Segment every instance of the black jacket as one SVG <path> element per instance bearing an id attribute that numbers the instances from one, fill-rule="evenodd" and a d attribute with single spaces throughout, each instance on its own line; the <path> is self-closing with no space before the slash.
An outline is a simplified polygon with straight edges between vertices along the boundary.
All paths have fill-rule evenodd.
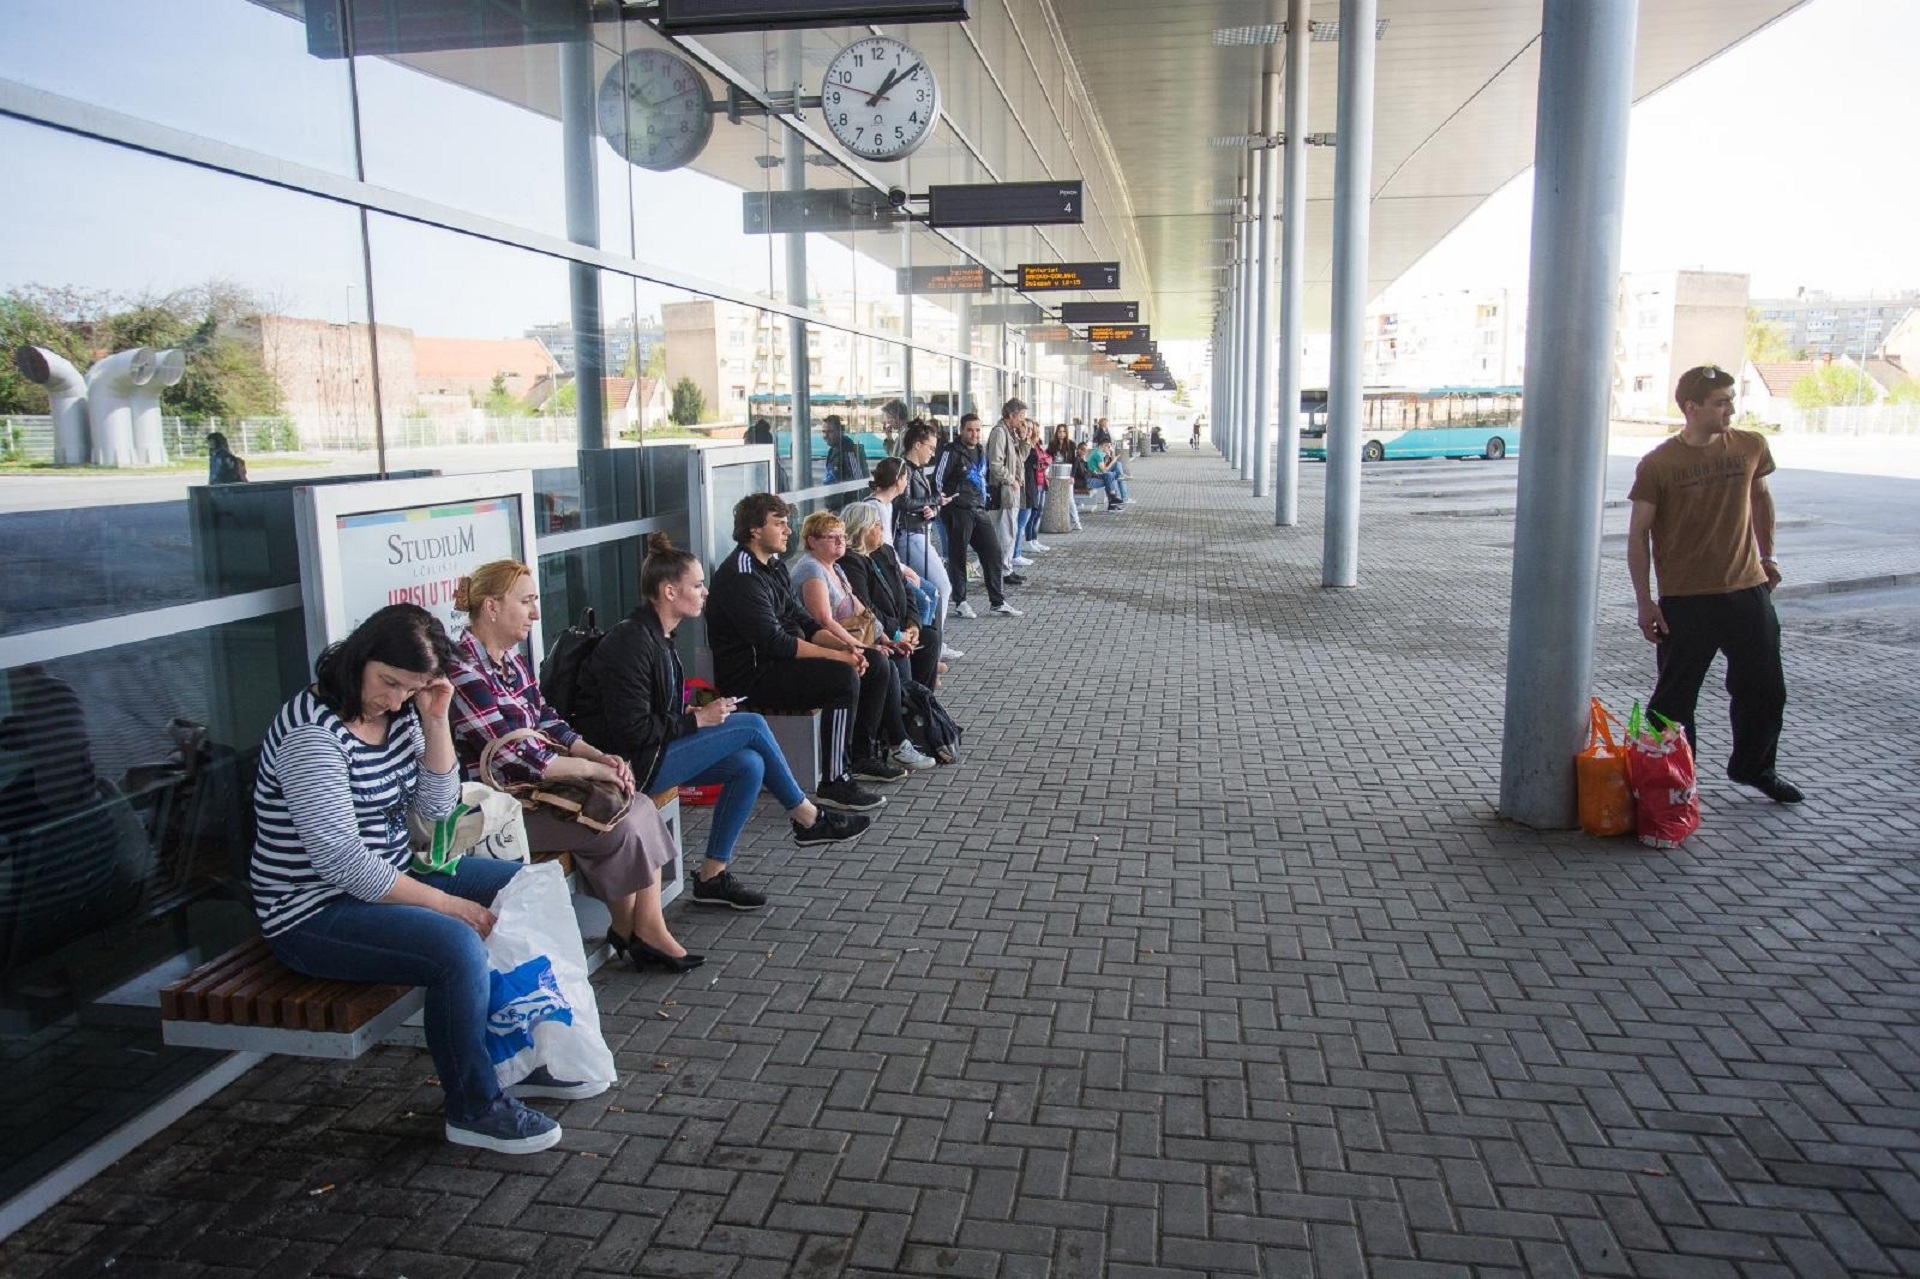
<path id="1" fill-rule="evenodd" d="M 936 519 L 940 509 L 939 493 L 931 474 L 932 466 L 925 470 L 909 464 L 904 468 L 907 478 L 907 490 L 893 501 L 894 530 L 896 538 L 902 534 L 923 533 L 931 520 L 921 514 L 923 508 L 932 507 Z"/>
<path id="2" fill-rule="evenodd" d="M 775 663 L 795 660 L 798 641 L 811 638 L 821 627 L 801 608 L 785 563 L 775 556 L 762 566 L 744 545 L 737 545 L 713 572 L 706 611 L 708 638 L 714 662 L 716 686 L 727 695 L 745 695 L 762 668 Z"/>
<path id="3" fill-rule="evenodd" d="M 978 467 L 984 484 L 985 449 L 983 444 L 969 448 L 957 440 L 946 446 L 935 463 L 938 490 L 943 495 L 953 494 L 952 508 L 987 509 L 987 493 L 969 478 L 969 472 Z"/>
<path id="4" fill-rule="evenodd" d="M 904 593 L 904 586 L 891 547 L 877 547 L 871 556 L 846 555 L 839 562 L 856 597 L 872 611 L 881 630 L 888 639 L 903 631 L 910 623 L 917 624 L 918 616 L 910 612 Z"/>
<path id="5" fill-rule="evenodd" d="M 606 633 L 582 667 L 576 689 L 572 725 L 597 747 L 628 759 L 641 792 L 651 791 L 668 744 L 697 730 L 694 714 L 682 710 L 684 678 L 680 659 L 651 605 L 644 603 Z"/>

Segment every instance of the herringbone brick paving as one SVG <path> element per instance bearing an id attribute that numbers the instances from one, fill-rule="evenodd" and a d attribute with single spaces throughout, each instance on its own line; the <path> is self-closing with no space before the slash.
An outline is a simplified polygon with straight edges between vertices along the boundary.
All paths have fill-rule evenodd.
<path id="1" fill-rule="evenodd" d="M 1138 508 L 1058 539 L 1016 597 L 1028 617 L 959 622 L 947 700 L 967 729 L 962 765 L 904 783 L 873 833 L 851 850 L 793 850 L 759 822 L 741 870 L 776 896 L 759 916 L 676 911 L 676 930 L 709 964 L 681 980 L 604 970 L 596 984 L 624 1081 L 609 1095 L 565 1106 L 563 1147 L 517 1160 L 444 1145 L 425 1055 L 389 1048 L 351 1066 L 272 1059 L 72 1197 L 0 1250 L 8 1274 L 268 1275 L 1035 1276 L 1810 1276 L 1920 1273 L 1920 989 L 1915 986 L 1915 651 L 1786 631 L 1792 704 L 1783 764 L 1816 798 L 1786 810 L 1718 783 L 1724 700 L 1703 698 L 1705 828 L 1678 852 L 1519 829 L 1494 818 L 1511 519 L 1421 518 L 1368 484 L 1360 591 L 1318 590 L 1320 469 L 1308 466 L 1301 528 L 1278 531 L 1216 457 L 1177 453 L 1138 464 Z M 1608 565 L 1599 645 L 1600 691 L 1623 705 L 1650 682 L 1621 565 Z"/>

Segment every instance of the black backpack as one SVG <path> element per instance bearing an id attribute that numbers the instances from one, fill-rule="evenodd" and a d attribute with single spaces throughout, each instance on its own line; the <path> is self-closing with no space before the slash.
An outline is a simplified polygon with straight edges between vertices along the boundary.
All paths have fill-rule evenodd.
<path id="1" fill-rule="evenodd" d="M 588 659 L 606 634 L 596 627 L 594 608 L 584 608 L 579 623 L 566 629 L 554 640 L 540 668 L 539 681 L 542 695 L 560 718 L 569 720 L 575 711 L 575 702 L 580 676 Z"/>
<path id="2" fill-rule="evenodd" d="M 902 682 L 902 710 L 909 737 L 920 750 L 936 755 L 943 750 L 951 752 L 958 748 L 962 731 L 928 687 L 908 678 Z"/>

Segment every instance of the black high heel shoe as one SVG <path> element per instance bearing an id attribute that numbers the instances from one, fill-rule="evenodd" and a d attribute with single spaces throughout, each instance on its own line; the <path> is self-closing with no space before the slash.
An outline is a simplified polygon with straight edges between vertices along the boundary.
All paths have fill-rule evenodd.
<path id="1" fill-rule="evenodd" d="M 674 956 L 644 943 L 636 936 L 625 939 L 625 952 L 632 962 L 636 970 L 643 971 L 656 968 L 672 973 L 686 973 L 701 966 L 705 960 L 705 955 L 690 953 L 680 956 Z"/>
<path id="2" fill-rule="evenodd" d="M 610 927 L 604 940 L 615 958 L 626 958 L 635 939 L 625 936 Z"/>

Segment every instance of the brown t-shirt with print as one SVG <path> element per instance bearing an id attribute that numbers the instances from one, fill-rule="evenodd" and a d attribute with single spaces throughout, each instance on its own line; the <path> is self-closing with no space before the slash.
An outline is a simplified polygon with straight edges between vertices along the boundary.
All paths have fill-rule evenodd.
<path id="1" fill-rule="evenodd" d="M 1754 480 L 1776 469 L 1764 437 L 1754 432 L 1731 429 L 1703 447 L 1692 447 L 1677 435 L 1642 457 L 1629 497 L 1654 504 L 1656 513 L 1652 528 L 1652 555 L 1661 597 L 1726 593 L 1766 583 L 1753 530 L 1751 492 Z"/>

